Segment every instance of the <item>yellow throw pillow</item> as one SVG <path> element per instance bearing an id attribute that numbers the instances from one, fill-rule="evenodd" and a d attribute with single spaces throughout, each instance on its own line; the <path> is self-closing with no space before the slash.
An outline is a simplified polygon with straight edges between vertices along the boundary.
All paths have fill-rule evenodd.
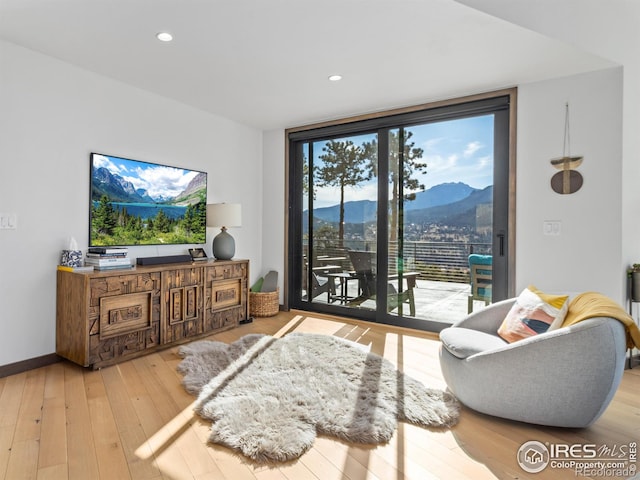
<path id="1" fill-rule="evenodd" d="M 542 333 L 561 325 L 567 313 L 568 307 L 568 296 L 552 295 L 541 292 L 535 286 L 529 285 L 518 297 L 497 332 L 503 338 L 510 343 Z"/>

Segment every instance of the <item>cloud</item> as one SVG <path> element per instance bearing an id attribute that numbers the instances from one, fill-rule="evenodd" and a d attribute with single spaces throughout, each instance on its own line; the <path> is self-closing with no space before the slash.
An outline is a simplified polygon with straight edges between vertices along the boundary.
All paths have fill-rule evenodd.
<path id="1" fill-rule="evenodd" d="M 111 158 L 107 156 L 97 154 L 93 154 L 93 161 L 94 167 L 99 168 L 105 168 L 113 174 L 121 175 L 121 173 L 125 170 L 122 165 L 119 165 L 113 162 Z"/>
<path id="2" fill-rule="evenodd" d="M 457 168 L 460 156 L 454 153 L 446 156 L 440 155 L 430 155 L 426 157 L 427 169 L 427 175 L 432 175 L 437 174 L 448 171 L 452 168 Z"/>
<path id="3" fill-rule="evenodd" d="M 358 187 L 347 187 L 345 190 L 345 202 L 351 201 L 368 200 L 377 200 L 377 183 L 376 181 L 362 184 Z M 314 200 L 314 208 L 320 208 L 339 204 L 340 190 L 338 187 L 324 187 L 316 190 L 316 196 Z M 307 206 L 305 205 L 305 210 Z"/>
<path id="4" fill-rule="evenodd" d="M 175 196 L 184 190 L 197 173 L 176 168 L 164 166 L 156 166 L 147 168 L 137 168 L 136 171 L 137 176 L 125 177 L 137 188 L 145 188 L 152 197 L 165 196 Z"/>
<path id="5" fill-rule="evenodd" d="M 422 148 L 426 151 L 434 150 L 436 146 L 446 139 L 443 137 L 439 137 L 437 138 L 430 138 L 423 142 L 422 144 Z"/>
<path id="6" fill-rule="evenodd" d="M 488 155 L 478 159 L 477 165 L 477 169 L 480 170 L 485 171 L 488 167 L 492 167 L 493 165 L 493 157 L 489 155 Z"/>
<path id="7" fill-rule="evenodd" d="M 465 150 L 464 150 L 463 154 L 466 158 L 470 157 L 476 152 L 484 146 L 479 142 L 477 141 L 473 141 L 469 143 L 468 143 Z"/>

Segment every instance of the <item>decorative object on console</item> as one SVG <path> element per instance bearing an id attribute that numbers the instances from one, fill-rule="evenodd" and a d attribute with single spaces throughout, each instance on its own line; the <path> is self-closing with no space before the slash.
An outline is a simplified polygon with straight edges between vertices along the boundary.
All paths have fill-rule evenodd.
<path id="1" fill-rule="evenodd" d="M 219 260 L 230 260 L 235 254 L 235 242 L 233 238 L 227 231 L 228 227 L 241 227 L 241 204 L 219 203 L 217 204 L 207 204 L 207 226 L 212 227 L 221 227 L 221 232 L 214 238 L 212 246 L 212 253 L 215 258 Z"/>
<path id="2" fill-rule="evenodd" d="M 62 251 L 60 263 L 61 266 L 74 267 L 82 267 L 82 250 L 72 250 L 66 249 Z"/>
<path id="3" fill-rule="evenodd" d="M 132 268 L 131 260 L 128 257 L 128 249 L 125 247 L 90 247 L 86 254 L 85 264 L 93 267 L 97 270 L 102 270 L 126 268 Z"/>
<path id="4" fill-rule="evenodd" d="M 87 251 L 87 255 L 104 255 L 125 256 L 128 254 L 128 247 L 90 247 Z"/>
<path id="5" fill-rule="evenodd" d="M 189 248 L 189 253 L 193 261 L 204 261 L 208 260 L 206 253 L 203 248 Z"/>
<path id="6" fill-rule="evenodd" d="M 74 237 L 70 237 L 69 242 L 68 249 L 62 250 L 60 262 L 60 266 L 73 267 L 80 267 L 83 265 L 82 258 L 82 251 L 78 249 L 77 243 Z"/>

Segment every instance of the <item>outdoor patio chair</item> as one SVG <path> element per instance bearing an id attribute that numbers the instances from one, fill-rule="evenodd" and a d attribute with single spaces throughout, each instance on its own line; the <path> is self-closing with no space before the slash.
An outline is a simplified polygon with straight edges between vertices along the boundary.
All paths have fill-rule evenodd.
<path id="1" fill-rule="evenodd" d="M 486 307 L 492 300 L 492 255 L 487 255 L 471 254 L 468 258 L 470 273 L 470 293 L 468 297 L 468 313 L 473 312 L 474 300 L 484 301 Z"/>
<path id="2" fill-rule="evenodd" d="M 354 269 L 353 275 L 358 279 L 359 287 L 359 296 L 355 299 L 349 302 L 350 305 L 359 305 L 369 299 L 375 300 L 377 276 L 374 272 L 373 263 L 375 256 L 375 252 L 348 250 L 348 254 Z M 399 292 L 392 283 L 388 283 L 387 294 L 387 311 L 390 312 L 402 307 L 403 304 L 408 304 L 411 316 L 415 316 L 415 302 L 413 288 L 411 287 L 406 290 Z"/>
<path id="3" fill-rule="evenodd" d="M 323 293 L 327 294 L 329 300 L 331 294 L 335 293 L 333 289 L 333 285 L 329 278 L 323 277 L 318 276 L 316 273 L 312 273 L 311 282 L 311 293 L 310 300 L 312 300 Z"/>

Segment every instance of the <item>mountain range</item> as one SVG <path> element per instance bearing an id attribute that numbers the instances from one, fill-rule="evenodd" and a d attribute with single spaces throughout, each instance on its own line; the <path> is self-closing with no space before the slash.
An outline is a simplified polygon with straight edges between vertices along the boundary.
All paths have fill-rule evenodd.
<path id="1" fill-rule="evenodd" d="M 483 189 L 476 189 L 460 182 L 450 182 L 437 185 L 425 191 L 416 193 L 414 200 L 404 200 L 405 222 L 418 224 L 439 223 L 446 219 L 448 224 L 453 225 L 475 224 L 476 206 L 492 202 L 493 187 L 489 186 Z M 366 223 L 376 221 L 377 202 L 368 200 L 345 202 L 345 223 Z M 314 209 L 314 217 L 316 221 L 335 223 L 339 221 L 339 205 Z"/>
<path id="2" fill-rule="evenodd" d="M 200 202 L 200 197 L 199 193 L 206 188 L 206 182 L 207 178 L 206 173 L 199 173 L 192 179 L 184 190 L 174 197 L 161 196 L 151 197 L 146 189 L 135 189 L 134 185 L 119 175 L 111 173 L 108 169 L 102 167 L 97 169 L 93 172 L 92 185 L 92 191 L 91 196 L 94 201 L 98 201 L 103 195 L 107 195 L 111 202 L 128 203 L 153 203 L 177 205 L 184 205 L 196 203 Z"/>

